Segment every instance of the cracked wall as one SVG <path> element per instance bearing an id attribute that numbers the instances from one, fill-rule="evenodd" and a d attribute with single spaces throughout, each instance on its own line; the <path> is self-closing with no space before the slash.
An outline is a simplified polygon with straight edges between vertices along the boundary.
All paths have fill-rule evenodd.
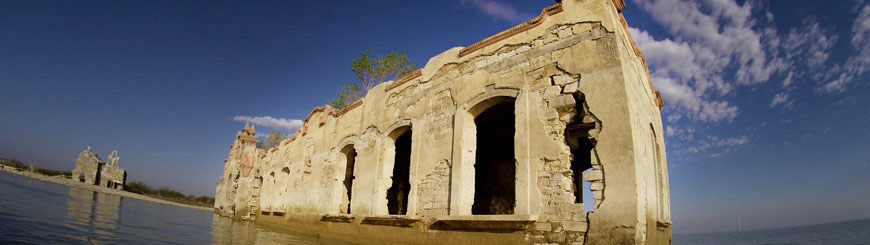
<path id="1" fill-rule="evenodd" d="M 397 200 L 389 198 L 401 192 L 402 217 L 419 217 L 418 229 L 426 233 L 432 224 L 447 217 L 474 220 L 475 207 L 492 208 L 496 202 L 481 205 L 479 197 L 495 189 L 511 188 L 513 204 L 498 208 L 498 219 L 526 220 L 535 224 L 521 231 L 527 243 L 624 243 L 662 242 L 670 240 L 666 162 L 661 138 L 660 101 L 650 84 L 643 57 L 632 42 L 620 13 L 620 1 L 594 0 L 567 0 L 542 11 L 541 16 L 466 48 L 457 47 L 431 58 L 423 68 L 399 80 L 378 85 L 362 99 L 341 110 L 327 106 L 315 108 L 292 138 L 269 150 L 251 149 L 254 130 L 246 128 L 238 134 L 225 163 L 225 173 L 218 183 L 215 208 L 221 213 L 241 217 L 314 214 L 364 218 L 386 216 L 395 212 Z M 506 174 L 496 168 L 488 169 L 477 153 L 489 151 L 487 139 L 477 139 L 478 133 L 493 129 L 474 121 L 489 108 L 505 101 L 511 105 L 512 119 L 506 126 L 514 129 L 492 134 L 504 136 L 502 149 L 513 149 L 513 159 L 498 159 L 500 166 L 510 166 L 514 171 Z M 409 128 L 410 149 L 402 148 L 403 166 L 396 169 L 396 130 Z M 513 182 L 505 182 L 476 191 L 479 181 L 490 181 L 493 175 L 513 175 Z M 583 203 L 578 194 L 584 180 L 590 183 L 594 203 Z M 348 169 L 347 146 L 356 152 L 352 171 Z M 584 206 L 595 208 L 593 212 L 584 212 Z M 401 190 L 396 189 L 397 180 L 402 180 Z M 352 177 L 353 185 L 345 184 Z"/>

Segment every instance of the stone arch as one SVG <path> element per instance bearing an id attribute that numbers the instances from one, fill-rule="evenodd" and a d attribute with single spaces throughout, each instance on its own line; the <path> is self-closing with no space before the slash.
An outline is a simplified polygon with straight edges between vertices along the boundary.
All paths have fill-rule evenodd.
<path id="1" fill-rule="evenodd" d="M 359 151 L 356 148 L 356 144 L 349 142 L 340 147 L 338 164 L 345 166 L 344 167 L 342 179 L 341 203 L 339 209 L 340 213 L 347 214 L 351 214 L 353 205 L 353 182 L 356 176 L 355 169 L 356 162 Z"/>
<path id="2" fill-rule="evenodd" d="M 455 119 L 454 153 L 454 162 L 458 164 L 452 169 L 451 180 L 456 185 L 451 185 L 451 198 L 457 198 L 450 201 L 450 214 L 466 215 L 471 214 L 515 214 L 519 192 L 516 180 L 520 177 L 517 170 L 521 167 L 514 154 L 506 155 L 498 159 L 486 158 L 497 155 L 486 153 L 494 149 L 489 144 L 477 144 L 482 140 L 497 144 L 502 152 L 515 153 L 517 148 L 516 135 L 517 131 L 516 110 L 518 106 L 519 89 L 501 88 L 497 89 L 493 86 L 488 86 L 485 92 L 471 99 L 458 109 Z M 512 131 L 504 135 L 502 142 L 489 141 L 489 138 L 479 139 L 479 133 L 492 136 L 489 126 L 484 130 L 478 130 L 477 122 L 480 116 L 491 117 L 495 115 L 491 109 L 495 109 L 508 114 L 503 116 L 508 119 L 500 124 L 501 128 Z M 496 171 L 492 174 L 479 174 L 487 171 Z M 509 176 L 499 177 L 491 177 L 503 174 Z M 490 177 L 494 179 L 480 179 Z"/>
<path id="3" fill-rule="evenodd" d="M 388 132 L 384 146 L 384 173 L 392 173 L 389 177 L 388 181 L 384 178 L 383 186 L 387 188 L 385 192 L 387 213 L 391 215 L 408 215 L 414 207 L 411 203 L 411 181 L 413 134 L 413 130 L 411 120 L 405 119 L 395 123 L 388 128 Z"/>
<path id="4" fill-rule="evenodd" d="M 516 100 L 519 93 L 519 89 L 509 88 L 496 88 L 493 86 L 488 86 L 483 94 L 477 95 L 462 106 L 460 110 L 468 113 L 473 116 L 477 116 L 481 112 L 487 109 L 493 105 L 508 99 Z"/>
<path id="5" fill-rule="evenodd" d="M 394 138 L 395 138 L 393 134 L 398 133 L 402 133 L 405 131 L 399 132 L 397 131 L 406 128 L 408 128 L 403 130 L 405 130 L 410 129 L 412 125 L 412 121 L 413 120 L 405 118 L 407 119 L 400 119 L 395 121 L 385 128 L 387 129 L 381 132 L 386 132 L 388 133 L 387 137 Z"/>

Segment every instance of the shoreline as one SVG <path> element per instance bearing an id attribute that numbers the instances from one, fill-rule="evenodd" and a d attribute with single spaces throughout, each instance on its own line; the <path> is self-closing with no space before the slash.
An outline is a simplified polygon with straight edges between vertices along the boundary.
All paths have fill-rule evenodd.
<path id="1" fill-rule="evenodd" d="M 67 186 L 73 188 L 77 188 L 89 190 L 102 193 L 115 195 L 142 200 L 188 208 L 196 209 L 205 211 L 214 212 L 213 208 L 180 203 L 170 201 L 143 195 L 121 190 L 111 189 L 99 186 L 87 184 L 75 181 L 58 176 L 48 176 L 27 171 L 19 171 L 13 168 L 3 166 L 0 170 L 12 174 L 46 182 Z"/>

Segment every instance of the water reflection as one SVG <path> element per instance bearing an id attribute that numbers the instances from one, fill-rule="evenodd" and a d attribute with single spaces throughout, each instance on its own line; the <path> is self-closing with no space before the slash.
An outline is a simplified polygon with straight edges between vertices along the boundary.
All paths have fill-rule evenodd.
<path id="1" fill-rule="evenodd" d="M 78 233 L 69 235 L 70 239 L 82 241 L 112 241 L 119 240 L 115 232 L 118 228 L 118 222 L 120 219 L 120 212 L 123 199 L 119 196 L 101 193 L 83 189 L 75 188 L 69 188 L 67 203 L 67 211 L 64 226 L 70 229 L 78 231 Z"/>
<path id="2" fill-rule="evenodd" d="M 214 215 L 208 211 L 199 210 L 129 198 L 38 181 L 0 171 L 0 235 L 0 244 L 74 244 L 97 243 L 122 244 L 269 244 L 275 243 L 286 244 L 334 244 L 335 242 L 318 239 L 314 237 L 270 230 L 254 223 L 238 221 Z"/>

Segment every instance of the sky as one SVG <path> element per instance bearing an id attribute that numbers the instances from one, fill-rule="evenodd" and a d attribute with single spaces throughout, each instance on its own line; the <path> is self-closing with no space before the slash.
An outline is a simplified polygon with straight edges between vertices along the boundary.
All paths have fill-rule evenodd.
<path id="1" fill-rule="evenodd" d="M 349 64 L 366 49 L 379 53 L 408 51 L 409 60 L 419 68 L 430 58 L 454 46 L 465 46 L 534 17 L 554 1 L 462 0 L 420 1 L 131 1 L 12 1 L 0 1 L 0 157 L 15 158 L 53 169 L 72 169 L 78 153 L 89 147 L 103 157 L 117 149 L 131 181 L 143 181 L 155 186 L 168 186 L 185 193 L 212 195 L 234 135 L 247 122 L 255 124 L 259 132 L 274 130 L 294 132 L 313 108 L 326 104 L 342 84 L 355 81 Z M 664 96 L 663 118 L 670 179 L 673 232 L 679 234 L 736 230 L 738 215 L 745 230 L 832 222 L 870 217 L 870 109 L 867 67 L 870 62 L 870 4 L 866 1 L 829 1 L 629 0 L 624 11 L 633 39 L 645 54 L 655 87 Z"/>

